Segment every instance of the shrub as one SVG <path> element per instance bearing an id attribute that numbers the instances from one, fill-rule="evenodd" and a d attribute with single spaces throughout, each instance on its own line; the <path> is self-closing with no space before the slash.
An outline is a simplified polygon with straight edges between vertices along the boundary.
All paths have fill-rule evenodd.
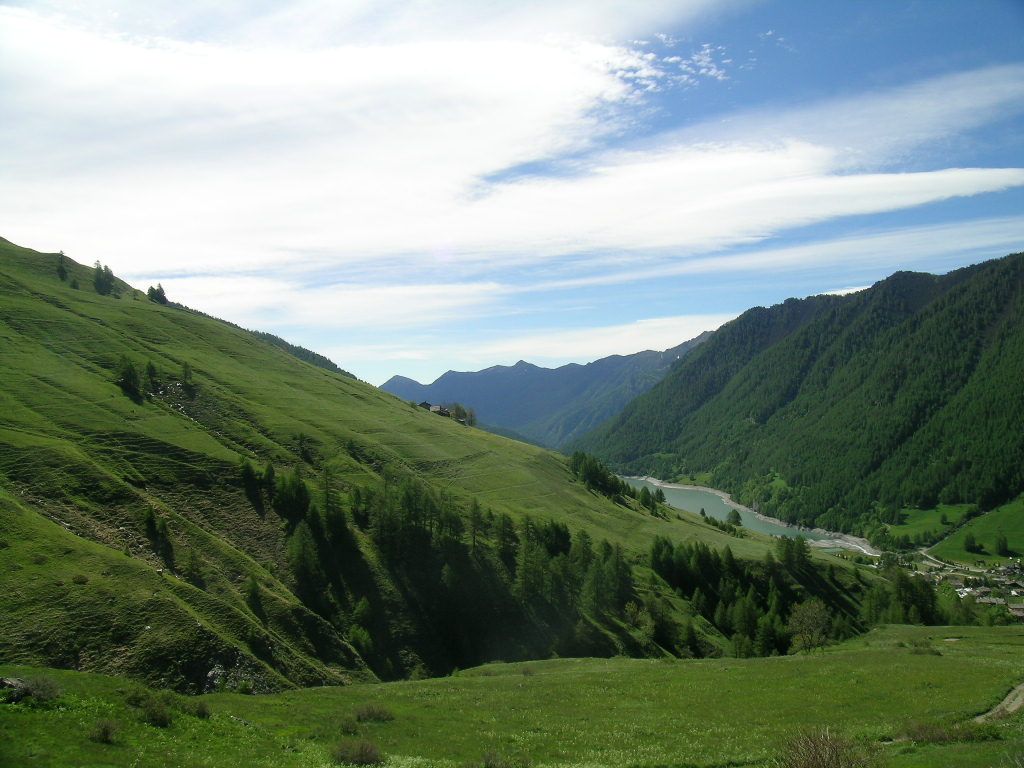
<path id="1" fill-rule="evenodd" d="M 23 698 L 32 704 L 39 704 L 43 705 L 51 703 L 57 700 L 62 692 L 59 687 L 51 678 L 45 677 L 31 677 L 24 679 Z"/>
<path id="2" fill-rule="evenodd" d="M 142 712 L 143 720 L 147 723 L 156 727 L 165 728 L 169 727 L 173 721 L 171 710 L 166 701 L 163 699 L 153 695 L 148 695 L 142 701 L 140 707 Z"/>
<path id="3" fill-rule="evenodd" d="M 89 739 L 97 743 L 106 744 L 110 744 L 114 743 L 120 730 L 120 724 L 116 721 L 109 719 L 100 719 L 95 724 L 89 735 Z"/>
<path id="4" fill-rule="evenodd" d="M 345 765 L 378 765 L 384 763 L 384 758 L 376 744 L 366 740 L 347 740 L 336 745 L 332 751 L 332 757 L 335 763 Z"/>
<path id="5" fill-rule="evenodd" d="M 356 718 L 358 722 L 391 722 L 395 717 L 392 711 L 387 708 L 380 705 L 372 704 L 368 704 L 359 708 L 356 713 Z"/>
<path id="6" fill-rule="evenodd" d="M 353 736 L 359 733 L 359 726 L 357 720 L 353 717 L 346 717 L 339 722 L 338 729 L 342 735 Z"/>
<path id="7" fill-rule="evenodd" d="M 197 701 L 192 708 L 192 712 L 195 717 L 202 719 L 208 719 L 211 715 L 211 710 L 209 704 L 205 701 Z"/>
<path id="8" fill-rule="evenodd" d="M 971 722 L 953 724 L 917 721 L 909 724 L 905 727 L 903 734 L 906 738 L 917 743 L 927 743 L 938 744 L 958 742 L 974 742 L 1000 739 L 1000 734 L 993 726 Z"/>
<path id="9" fill-rule="evenodd" d="M 926 640 L 915 640 L 912 645 L 910 653 L 916 655 L 932 655 L 941 656 L 942 652 L 935 648 Z"/>
<path id="10" fill-rule="evenodd" d="M 826 728 L 804 732 L 792 737 L 785 745 L 781 754 L 774 762 L 775 768 L 867 768 L 875 763 L 874 756 L 851 741 Z"/>
<path id="11" fill-rule="evenodd" d="M 493 751 L 488 751 L 484 755 L 482 760 L 479 765 L 479 768 L 529 768 L 531 761 L 525 757 L 509 757 Z"/>
<path id="12" fill-rule="evenodd" d="M 88 583 L 89 579 L 87 575 L 81 574 L 75 574 L 71 579 L 74 584 L 81 585 Z"/>

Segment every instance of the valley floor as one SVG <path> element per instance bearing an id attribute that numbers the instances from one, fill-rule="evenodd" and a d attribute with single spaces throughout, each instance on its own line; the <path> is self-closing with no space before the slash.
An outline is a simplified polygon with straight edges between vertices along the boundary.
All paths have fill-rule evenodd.
<path id="1" fill-rule="evenodd" d="M 1024 751 L 1024 711 L 993 720 L 974 731 L 950 731 L 997 706 L 1024 678 L 1024 627 L 902 627 L 882 628 L 820 653 L 763 659 L 714 659 L 700 660 L 562 659 L 514 664 L 493 664 L 430 680 L 300 690 L 269 696 L 218 694 L 202 697 L 213 713 L 208 720 L 177 711 L 169 728 L 148 726 L 125 700 L 134 685 L 124 680 L 70 672 L 42 671 L 64 690 L 57 702 L 43 706 L 0 704 L 0 765 L 80 766 L 316 766 L 332 764 L 331 749 L 346 739 L 366 739 L 378 745 L 390 765 L 451 766 L 481 765 L 486 755 L 514 764 L 557 766 L 767 766 L 791 735 L 803 729 L 827 727 L 878 751 L 884 766 L 1018 766 Z M 115 720 L 121 727 L 114 744 L 98 744 L 87 737 L 99 719 Z M 393 714 L 392 720 L 358 722 L 357 713 L 370 704 Z M 29 675 L 34 671 L 0 666 L 0 676 Z"/>

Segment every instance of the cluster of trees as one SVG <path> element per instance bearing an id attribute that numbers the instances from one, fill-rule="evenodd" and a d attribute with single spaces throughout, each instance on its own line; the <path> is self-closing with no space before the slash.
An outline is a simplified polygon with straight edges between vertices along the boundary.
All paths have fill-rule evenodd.
<path id="1" fill-rule="evenodd" d="M 152 360 L 148 360 L 144 368 L 140 368 L 133 360 L 126 355 L 121 355 L 117 364 L 115 374 L 115 382 L 128 397 L 140 402 L 144 397 L 158 394 L 160 390 L 160 379 L 157 369 Z M 192 368 L 188 362 L 183 362 L 182 367 L 180 381 L 186 393 L 193 394 Z"/>
<path id="2" fill-rule="evenodd" d="M 477 418 L 474 408 L 467 407 L 460 403 L 454 402 L 445 406 L 449 411 L 452 418 L 459 420 L 470 426 L 475 426 L 477 423 Z"/>
<path id="3" fill-rule="evenodd" d="M 260 331 L 248 331 L 252 335 L 281 349 L 294 357 L 320 368 L 354 379 L 356 378 L 353 374 L 341 368 L 327 357 L 304 347 L 292 344 L 273 334 Z"/>
<path id="4" fill-rule="evenodd" d="M 175 551 L 173 541 L 166 518 L 157 515 L 152 508 L 147 507 L 143 519 L 145 533 L 154 551 L 164 562 L 169 568 L 173 568 Z"/>
<path id="5" fill-rule="evenodd" d="M 665 503 L 665 494 L 661 488 L 657 488 L 653 493 L 644 485 L 638 495 L 638 500 L 641 507 L 648 510 L 654 515 L 659 515 L 659 504 Z"/>
<path id="6" fill-rule="evenodd" d="M 885 570 L 885 581 L 879 581 L 866 592 L 862 600 L 860 615 L 864 623 L 868 626 L 883 623 L 902 623 L 931 625 L 949 623 L 973 623 L 973 620 L 957 621 L 955 616 L 947 616 L 940 610 L 936 592 L 930 583 L 923 578 L 911 576 L 901 568 L 893 566 Z"/>
<path id="7" fill-rule="evenodd" d="M 595 491 L 612 499 L 621 501 L 623 497 L 636 497 L 636 491 L 621 479 L 596 457 L 577 450 L 570 458 L 569 467 L 574 477 L 584 483 L 588 490 Z"/>
<path id="8" fill-rule="evenodd" d="M 899 273 L 868 290 L 843 297 L 814 297 L 745 313 L 685 358 L 661 383 L 629 405 L 621 416 L 582 441 L 581 446 L 630 473 L 657 469 L 664 475 L 709 470 L 714 485 L 734 492 L 741 501 L 787 521 L 849 531 L 864 530 L 878 515 L 877 505 L 931 509 L 939 503 L 972 503 L 988 510 L 1024 491 L 1024 433 L 1016 427 L 1024 420 L 1024 399 L 1019 396 L 1019 373 L 1024 365 L 1024 253 L 939 276 Z"/>
<path id="9" fill-rule="evenodd" d="M 168 302 L 164 289 L 159 282 L 156 287 L 150 286 L 147 291 L 147 295 L 150 300 L 165 306 Z"/>
<path id="10" fill-rule="evenodd" d="M 116 284 L 115 277 L 111 269 L 107 266 L 103 265 L 97 260 L 94 265 L 94 269 L 93 282 L 96 292 L 101 295 L 107 295 L 111 294 Z"/>
<path id="11" fill-rule="evenodd" d="M 972 532 L 967 532 L 964 537 L 964 549 L 968 552 L 978 554 L 983 554 L 986 550 L 984 544 L 978 540 Z M 1008 540 L 1006 536 L 1002 534 L 998 534 L 995 539 L 994 552 L 998 555 L 1004 557 L 1010 557 L 1013 553 L 1009 546 Z"/>
<path id="12" fill-rule="evenodd" d="M 377 671 L 386 676 L 410 672 L 408 653 L 402 654 L 392 613 L 380 606 L 385 599 L 365 577 L 367 565 L 356 540 L 368 535 L 412 615 L 414 643 L 430 669 L 440 672 L 497 658 L 525 658 L 561 654 L 611 653 L 600 625 L 622 615 L 635 596 L 632 568 L 620 546 L 594 542 L 584 530 L 573 534 L 563 523 L 525 519 L 517 524 L 510 516 L 483 509 L 475 499 L 465 510 L 414 477 L 388 477 L 383 488 L 355 486 L 342 494 L 325 471 L 316 483 L 307 482 L 299 467 L 280 474 L 270 464 L 260 473 L 247 461 L 239 470 L 250 499 L 259 498 L 279 515 L 288 534 L 287 552 L 297 595 L 309 607 L 341 629 Z"/>
<path id="13" fill-rule="evenodd" d="M 815 594 L 832 592 L 811 565 L 808 546 L 803 539 L 779 538 L 775 555 L 770 552 L 762 562 L 736 560 L 729 546 L 718 552 L 702 542 L 675 544 L 660 536 L 651 547 L 651 563 L 653 570 L 690 602 L 693 610 L 715 626 L 722 634 L 731 639 L 733 654 L 737 656 L 767 656 L 786 653 L 795 648 L 813 648 L 830 638 L 844 638 L 856 632 L 857 624 L 847 612 L 837 607 L 828 608 Z"/>

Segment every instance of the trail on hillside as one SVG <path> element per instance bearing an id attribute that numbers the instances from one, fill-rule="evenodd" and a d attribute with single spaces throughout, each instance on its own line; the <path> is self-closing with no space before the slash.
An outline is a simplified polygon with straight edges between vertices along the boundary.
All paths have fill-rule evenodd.
<path id="1" fill-rule="evenodd" d="M 1024 707 L 1024 682 L 1013 688 L 1007 696 L 997 705 L 990 710 L 974 718 L 975 722 L 980 723 L 1010 715 Z"/>

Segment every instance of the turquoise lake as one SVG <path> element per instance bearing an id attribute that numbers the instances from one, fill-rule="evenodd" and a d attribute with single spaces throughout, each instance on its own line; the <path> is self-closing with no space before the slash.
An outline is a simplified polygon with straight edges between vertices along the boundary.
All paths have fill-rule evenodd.
<path id="1" fill-rule="evenodd" d="M 750 530 L 769 535 L 795 538 L 801 536 L 809 540 L 819 540 L 828 538 L 827 536 L 807 530 L 800 530 L 767 521 L 729 503 L 710 490 L 673 488 L 656 485 L 648 481 L 634 478 L 622 478 L 635 489 L 646 487 L 652 492 L 660 487 L 664 493 L 668 504 L 674 508 L 698 514 L 703 509 L 708 516 L 725 522 L 730 511 L 736 509 L 739 513 L 744 527 Z"/>

